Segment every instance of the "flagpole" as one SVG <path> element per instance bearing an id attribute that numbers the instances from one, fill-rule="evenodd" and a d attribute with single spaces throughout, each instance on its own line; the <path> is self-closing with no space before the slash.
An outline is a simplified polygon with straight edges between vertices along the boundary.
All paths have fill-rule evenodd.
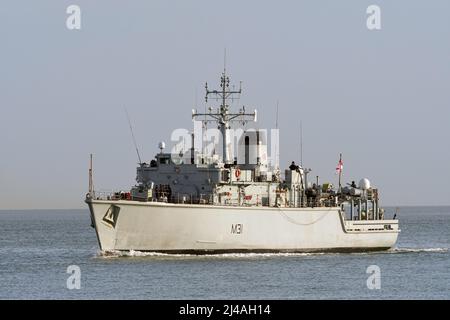
<path id="1" fill-rule="evenodd" d="M 342 153 L 340 153 L 339 166 L 339 184 L 338 182 L 339 188 L 339 192 L 341 192 L 341 183 L 342 167 Z"/>

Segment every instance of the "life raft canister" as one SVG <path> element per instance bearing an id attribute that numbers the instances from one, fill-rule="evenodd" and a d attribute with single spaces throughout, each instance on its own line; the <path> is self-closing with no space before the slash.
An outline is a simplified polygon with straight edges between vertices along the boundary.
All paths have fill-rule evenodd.
<path id="1" fill-rule="evenodd" d="M 235 170 L 235 177 L 238 178 L 239 178 L 241 174 L 241 170 L 239 168 Z"/>

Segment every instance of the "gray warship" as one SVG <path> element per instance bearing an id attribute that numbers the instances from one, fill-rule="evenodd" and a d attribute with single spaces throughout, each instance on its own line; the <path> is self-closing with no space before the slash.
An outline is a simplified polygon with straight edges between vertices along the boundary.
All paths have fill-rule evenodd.
<path id="1" fill-rule="evenodd" d="M 339 182 L 337 189 L 328 183 L 321 184 L 308 181 L 309 170 L 293 162 L 282 172 L 277 162 L 269 163 L 267 152 L 267 133 L 257 129 L 242 131 L 235 150 L 231 131 L 233 126 L 245 125 L 248 121 L 257 121 L 257 111 L 249 112 L 243 106 L 237 113 L 231 110 L 229 101 L 242 93 L 241 84 L 238 91 L 231 87 L 225 68 L 220 78 L 220 90 L 210 90 L 206 83 L 206 103 L 211 96 L 222 103 L 216 108 L 210 107 L 203 112 L 192 110 L 192 118 L 201 122 L 204 127 L 211 123 L 215 124 L 220 133 L 221 155 L 196 149 L 194 132 L 190 135 L 191 143 L 189 150 L 182 152 L 165 152 L 166 147 L 164 142 L 159 143 L 159 153 L 148 163 L 140 161 L 137 171 L 136 184 L 127 191 L 105 193 L 94 191 L 92 179 L 92 157 L 89 175 L 89 190 L 85 200 L 90 210 L 92 225 L 95 229 L 100 249 L 105 252 L 130 250 L 172 253 L 185 253 L 204 254 L 233 252 L 301 252 L 386 250 L 394 246 L 400 231 L 397 219 L 385 219 L 384 209 L 379 206 L 379 191 L 366 179 L 344 186 Z M 343 164 L 340 159 L 337 170 L 341 173 Z"/>

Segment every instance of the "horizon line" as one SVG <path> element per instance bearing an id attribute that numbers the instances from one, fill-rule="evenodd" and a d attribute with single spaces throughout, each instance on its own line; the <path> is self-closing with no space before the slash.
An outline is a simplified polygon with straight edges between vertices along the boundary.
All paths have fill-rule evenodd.
<path id="1" fill-rule="evenodd" d="M 33 211 L 33 210 L 37 211 L 50 210 L 54 211 L 61 210 L 89 210 L 89 208 L 0 208 L 0 211 Z M 450 204 L 437 204 L 427 205 L 422 204 L 418 205 L 384 205 L 381 207 L 391 207 L 389 208 L 396 207 L 450 207 Z"/>

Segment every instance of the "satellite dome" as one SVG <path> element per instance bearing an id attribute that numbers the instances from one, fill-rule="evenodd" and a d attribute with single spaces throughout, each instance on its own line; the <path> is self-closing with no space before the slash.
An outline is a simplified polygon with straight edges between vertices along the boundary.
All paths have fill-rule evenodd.
<path id="1" fill-rule="evenodd" d="M 359 188 L 363 190 L 367 190 L 371 188 L 371 186 L 370 181 L 366 178 L 364 178 L 359 181 Z"/>

